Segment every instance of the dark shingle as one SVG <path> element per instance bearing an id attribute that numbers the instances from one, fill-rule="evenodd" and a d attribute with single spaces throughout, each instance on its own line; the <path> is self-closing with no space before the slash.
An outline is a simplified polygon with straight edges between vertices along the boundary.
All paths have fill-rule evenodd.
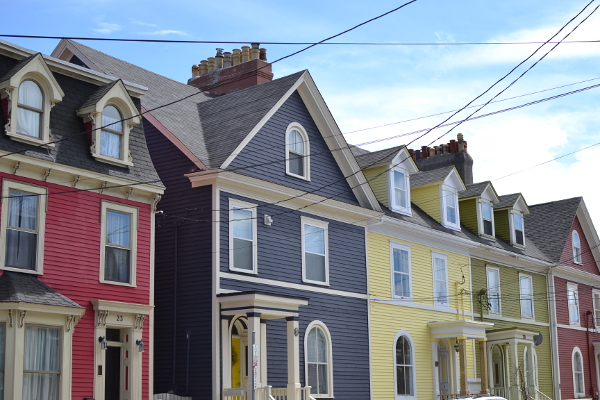
<path id="1" fill-rule="evenodd" d="M 582 199 L 580 196 L 572 198 L 530 206 L 530 214 L 525 216 L 525 229 L 528 236 L 554 262 L 559 262 L 562 252 L 570 234 L 573 222 Z"/>
<path id="2" fill-rule="evenodd" d="M 40 53 L 37 53 L 21 60 L 0 78 L 0 82 L 4 82 L 12 77 L 17 73 L 25 66 L 34 58 Z"/>
<path id="3" fill-rule="evenodd" d="M 369 150 L 363 149 L 357 146 L 350 144 L 349 143 L 349 148 L 354 156 L 356 157 L 362 155 L 369 154 L 370 152 Z"/>
<path id="4" fill-rule="evenodd" d="M 117 80 L 100 87 L 88 97 L 86 101 L 83 102 L 79 108 L 83 108 L 94 105 L 106 95 L 106 93 L 120 81 Z"/>
<path id="5" fill-rule="evenodd" d="M 460 198 L 465 198 L 482 195 L 485 189 L 491 184 L 490 181 L 484 181 L 484 182 L 469 184 L 471 185 L 466 185 L 466 189 L 463 191 L 458 192 L 459 199 Z"/>
<path id="6" fill-rule="evenodd" d="M 404 146 L 404 145 L 394 147 L 380 150 L 372 152 L 368 152 L 361 155 L 355 155 L 357 162 L 361 168 L 367 167 L 376 164 L 386 162 L 390 162 Z"/>
<path id="7" fill-rule="evenodd" d="M 521 195 L 521 193 L 514 193 L 516 194 L 511 194 L 507 195 L 499 196 L 500 202 L 495 204 L 494 203 L 494 208 L 497 209 L 505 208 L 514 206 L 518 199 Z"/>
<path id="8" fill-rule="evenodd" d="M 419 186 L 421 185 L 443 181 L 450 173 L 454 168 L 454 166 L 449 166 L 447 167 L 440 168 L 429 171 L 421 171 L 410 175 L 410 183 L 411 187 Z"/>
<path id="9" fill-rule="evenodd" d="M 76 308 L 84 308 L 65 296 L 54 290 L 38 280 L 37 276 L 24 273 L 5 271 L 0 278 L 0 303 L 24 303 Z"/>

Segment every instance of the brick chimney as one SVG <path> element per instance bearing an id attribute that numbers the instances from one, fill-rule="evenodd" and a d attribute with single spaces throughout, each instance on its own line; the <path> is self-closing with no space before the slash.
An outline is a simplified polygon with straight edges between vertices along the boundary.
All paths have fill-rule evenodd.
<path id="1" fill-rule="evenodd" d="M 467 143 L 464 139 L 462 133 L 458 133 L 457 140 L 450 140 L 450 142 L 431 147 L 423 146 L 418 150 L 414 150 L 410 149 L 409 152 L 415 161 L 418 167 L 422 171 L 427 171 L 454 165 L 466 186 L 473 183 L 473 160 L 467 151 Z"/>
<path id="2" fill-rule="evenodd" d="M 221 95 L 234 92 L 271 81 L 273 78 L 272 67 L 267 61 L 266 52 L 266 48 L 259 48 L 259 43 L 252 43 L 251 47 L 243 45 L 241 49 L 235 49 L 231 52 L 223 52 L 223 49 L 218 48 L 215 57 L 210 57 L 206 60 L 202 60 L 199 65 L 192 65 L 192 75 L 187 84 L 217 95 Z"/>

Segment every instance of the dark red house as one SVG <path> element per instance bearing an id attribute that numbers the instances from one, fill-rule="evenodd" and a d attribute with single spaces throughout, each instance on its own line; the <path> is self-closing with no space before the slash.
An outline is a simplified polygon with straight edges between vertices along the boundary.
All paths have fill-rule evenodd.
<path id="1" fill-rule="evenodd" d="M 0 182 L 2 195 L 0 239 L 0 399 L 94 399 L 98 400 L 151 398 L 152 338 L 154 208 L 164 189 L 150 159 L 139 114 L 141 97 L 146 88 L 19 47 L 0 40 Z"/>
<path id="2" fill-rule="evenodd" d="M 549 300 L 550 307 L 552 339 L 553 359 L 559 361 L 554 363 L 555 398 L 566 399 L 589 398 L 598 399 L 598 390 L 600 383 L 600 263 L 599 239 L 582 197 L 568 199 L 531 206 L 531 214 L 525 217 L 525 222 L 535 242 L 555 264 L 549 271 Z"/>

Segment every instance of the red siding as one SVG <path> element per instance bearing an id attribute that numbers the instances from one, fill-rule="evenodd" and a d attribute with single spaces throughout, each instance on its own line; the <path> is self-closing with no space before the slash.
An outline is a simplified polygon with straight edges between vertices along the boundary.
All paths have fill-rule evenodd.
<path id="1" fill-rule="evenodd" d="M 94 312 L 90 301 L 97 299 L 143 304 L 150 304 L 150 270 L 151 206 L 147 204 L 131 201 L 93 192 L 84 191 L 67 193 L 54 193 L 76 190 L 71 187 L 53 184 L 8 174 L 0 173 L 0 178 L 8 178 L 47 187 L 49 191 L 46 218 L 44 260 L 44 271 L 39 280 L 86 308 L 86 312 L 75 328 L 73 339 L 73 370 L 72 393 L 73 400 L 93 396 L 94 362 Z M 136 288 L 99 283 L 101 229 L 100 216 L 102 199 L 139 207 L 139 226 L 137 234 L 137 245 Z M 144 352 L 143 357 L 143 396 L 148 399 L 149 352 Z M 149 317 L 144 323 L 143 341 L 149 344 Z"/>
<path id="2" fill-rule="evenodd" d="M 560 259 L 561 264 L 596 275 L 600 275 L 600 272 L 597 266 L 581 225 L 577 216 L 573 223 Z M 578 264 L 573 261 L 572 238 L 572 231 L 577 230 L 580 239 L 582 256 L 582 264 Z"/>

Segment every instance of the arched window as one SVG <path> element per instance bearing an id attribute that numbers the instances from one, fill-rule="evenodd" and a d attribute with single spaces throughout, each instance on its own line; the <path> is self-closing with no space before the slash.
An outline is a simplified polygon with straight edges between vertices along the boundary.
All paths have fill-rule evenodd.
<path id="1" fill-rule="evenodd" d="M 573 348 L 572 361 L 572 367 L 574 387 L 574 397 L 577 398 L 584 397 L 585 393 L 583 365 L 582 357 L 581 352 L 578 347 Z"/>
<path id="2" fill-rule="evenodd" d="M 287 174 L 309 180 L 309 144 L 308 137 L 302 128 L 296 124 L 292 124 L 288 129 L 286 135 L 286 166 Z"/>
<path id="3" fill-rule="evenodd" d="M 305 337 L 306 385 L 311 387 L 311 394 L 315 397 L 333 397 L 333 382 L 331 344 L 331 338 L 327 328 L 321 321 L 315 321 L 308 326 Z"/>
<path id="4" fill-rule="evenodd" d="M 43 122 L 44 102 L 44 98 L 43 93 L 39 85 L 35 82 L 31 80 L 26 80 L 19 86 L 18 97 L 18 104 L 17 133 L 37 138 L 41 138 L 41 131 Z"/>
<path id="5" fill-rule="evenodd" d="M 415 362 L 413 343 L 407 332 L 399 332 L 395 340 L 394 355 L 395 379 L 395 394 L 397 399 L 403 399 L 416 398 L 416 385 Z"/>
<path id="6" fill-rule="evenodd" d="M 121 159 L 122 148 L 123 128 L 122 117 L 116 107 L 112 106 L 106 106 L 102 113 L 102 127 L 100 141 L 100 154 L 119 159 Z"/>
<path id="7" fill-rule="evenodd" d="M 573 259 L 574 263 L 582 263 L 581 252 L 581 247 L 579 235 L 577 231 L 573 231 L 572 234 Z"/>

